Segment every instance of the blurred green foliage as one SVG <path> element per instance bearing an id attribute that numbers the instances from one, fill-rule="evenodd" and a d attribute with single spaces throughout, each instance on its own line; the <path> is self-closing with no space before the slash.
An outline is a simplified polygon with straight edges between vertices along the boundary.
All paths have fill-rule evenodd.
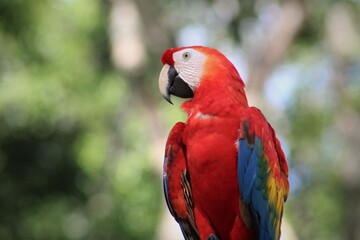
<path id="1" fill-rule="evenodd" d="M 0 2 L 0 183 L 0 239 L 142 239 L 146 236 L 154 236 L 161 205 L 159 203 L 162 197 L 158 178 L 149 163 L 146 144 L 147 139 L 142 134 L 146 124 L 136 116 L 136 109 L 127 109 L 123 129 L 117 129 L 117 111 L 126 107 L 129 102 L 129 87 L 124 77 L 116 73 L 110 63 L 107 27 L 107 3 L 100 1 L 48 1 L 42 0 L 30 1 L 10 0 Z"/>

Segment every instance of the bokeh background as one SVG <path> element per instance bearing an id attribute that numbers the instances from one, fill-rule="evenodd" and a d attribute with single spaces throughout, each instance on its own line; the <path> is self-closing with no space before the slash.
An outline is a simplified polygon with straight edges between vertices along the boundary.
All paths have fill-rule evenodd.
<path id="1" fill-rule="evenodd" d="M 286 153 L 290 169 L 291 192 L 285 208 L 282 239 L 322 239 L 327 240 L 360 239 L 360 0 L 256 0 L 252 1 L 222 0 L 177 1 L 173 0 L 0 0 L 0 239 L 67 239 L 71 240 L 86 239 L 157 239 L 164 240 L 181 239 L 180 232 L 164 205 L 161 178 L 163 151 L 167 135 L 174 122 L 186 119 L 178 107 L 182 100 L 175 101 L 175 106 L 166 103 L 158 93 L 157 80 L 161 65 L 159 59 L 163 51 L 169 47 L 200 44 L 218 48 L 235 64 L 246 83 L 250 104 L 260 107 L 276 130 Z"/>

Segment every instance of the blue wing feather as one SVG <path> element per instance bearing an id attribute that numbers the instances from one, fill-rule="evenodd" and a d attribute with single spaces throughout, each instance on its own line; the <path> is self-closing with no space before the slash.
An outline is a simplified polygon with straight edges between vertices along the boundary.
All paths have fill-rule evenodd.
<path id="1" fill-rule="evenodd" d="M 272 169 L 269 164 L 268 153 L 264 149 L 266 145 L 268 151 L 275 151 L 271 153 L 276 153 L 279 149 L 275 149 L 276 141 L 275 135 L 268 134 L 273 132 L 272 128 L 267 122 L 259 110 L 252 108 L 243 119 L 238 142 L 238 163 L 237 168 L 239 189 L 243 202 L 249 206 L 252 214 L 253 224 L 257 230 L 259 239 L 264 240 L 275 240 L 279 239 L 280 233 L 280 226 L 282 214 L 282 206 L 286 192 L 284 192 L 283 186 L 279 187 L 279 182 L 274 178 L 275 170 L 279 171 L 279 168 Z M 271 161 L 279 161 L 279 159 L 272 158 Z M 273 157 L 277 155 L 272 154 Z M 274 205 L 279 203 L 279 205 Z"/>
<path id="2" fill-rule="evenodd" d="M 252 149 L 249 148 L 247 142 L 244 140 L 240 140 L 238 146 L 239 144 L 239 151 L 242 153 L 241 158 L 238 165 L 238 178 L 239 186 L 245 186 L 244 181 L 245 180 L 244 176 L 245 176 L 248 165 L 249 160 L 252 153 Z"/>
<path id="3" fill-rule="evenodd" d="M 269 226 L 270 210 L 265 191 L 266 179 L 268 175 L 268 172 L 264 171 L 264 161 L 261 161 L 264 156 L 264 152 L 262 148 L 261 138 L 255 137 L 255 143 L 252 148 L 246 141 L 246 139 L 240 139 L 240 149 L 238 157 L 238 169 L 242 170 L 238 174 L 238 178 L 240 178 L 239 187 L 242 198 L 245 203 L 250 204 L 256 228 L 258 229 L 259 239 L 264 240 L 274 239 L 273 231 L 268 231 L 272 228 Z"/>
<path id="4" fill-rule="evenodd" d="M 167 206 L 171 214 L 174 215 L 174 214 L 173 210 L 169 201 L 168 191 L 167 176 L 167 175 L 164 171 L 163 174 L 163 189 L 164 193 Z M 163 166 L 165 166 L 167 161 L 167 157 L 165 155 L 164 160 Z"/>
<path id="5" fill-rule="evenodd" d="M 255 152 L 252 152 L 249 163 L 248 164 L 247 169 L 244 176 L 244 182 L 242 194 L 243 199 L 245 202 L 246 203 L 250 203 L 252 190 L 253 190 L 253 186 L 255 182 L 256 178 L 256 167 L 257 169 L 256 162 L 256 156 Z"/>

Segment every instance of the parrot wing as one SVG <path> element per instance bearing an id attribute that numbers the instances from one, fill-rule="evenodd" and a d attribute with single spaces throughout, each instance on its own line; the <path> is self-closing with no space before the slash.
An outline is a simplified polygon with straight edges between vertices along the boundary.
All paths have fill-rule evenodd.
<path id="1" fill-rule="evenodd" d="M 166 144 L 165 153 L 163 175 L 163 185 L 166 202 L 170 212 L 179 224 L 186 240 L 200 240 L 199 234 L 195 224 L 194 211 L 190 182 L 190 178 L 187 169 L 185 154 L 185 146 L 183 145 L 182 138 L 183 132 L 185 125 L 184 123 L 177 123 L 171 131 Z"/>
<path id="2" fill-rule="evenodd" d="M 237 169 L 239 189 L 242 197 L 242 201 L 241 210 L 242 218 L 247 226 L 253 225 L 257 229 L 258 235 L 260 240 L 278 240 L 280 237 L 280 228 L 283 210 L 283 205 L 286 200 L 289 191 L 288 174 L 288 168 L 283 151 L 273 129 L 258 108 L 251 107 L 245 111 L 241 120 L 238 143 L 238 165 Z"/>

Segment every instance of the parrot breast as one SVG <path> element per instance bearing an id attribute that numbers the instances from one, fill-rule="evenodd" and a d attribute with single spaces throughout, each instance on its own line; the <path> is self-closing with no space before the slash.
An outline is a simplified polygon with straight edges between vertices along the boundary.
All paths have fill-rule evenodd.
<path id="1" fill-rule="evenodd" d="M 193 191 L 194 205 L 201 206 L 204 215 L 208 217 L 210 222 L 217 227 L 218 234 L 221 239 L 228 239 L 238 212 L 240 197 L 237 182 L 236 161 L 237 157 L 237 147 L 235 143 L 237 138 L 241 112 L 239 107 L 237 111 L 232 110 L 230 115 L 225 118 L 220 116 L 204 114 L 199 111 L 193 114 L 188 120 L 184 135 L 185 143 L 187 150 L 187 163 Z M 244 226 L 244 231 L 251 231 L 248 229 Z"/>

